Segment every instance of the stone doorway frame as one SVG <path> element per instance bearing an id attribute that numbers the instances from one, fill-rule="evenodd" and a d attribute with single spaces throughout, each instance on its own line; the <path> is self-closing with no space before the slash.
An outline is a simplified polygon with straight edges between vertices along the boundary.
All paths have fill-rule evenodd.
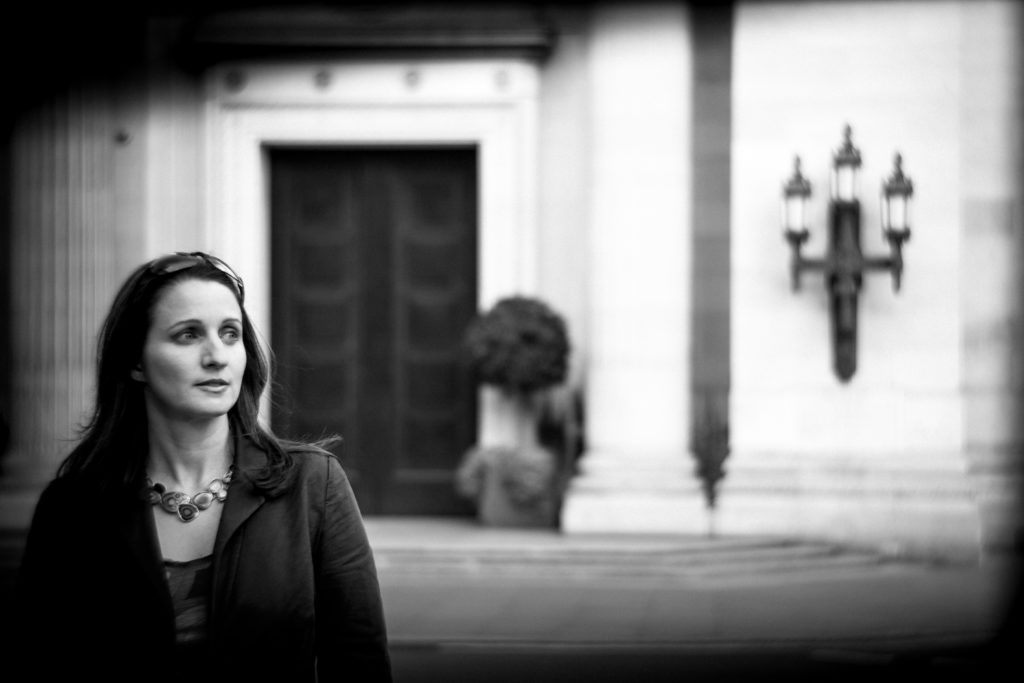
<path id="1" fill-rule="evenodd" d="M 341 147 L 346 146 L 473 145 L 478 149 L 479 188 L 478 231 L 478 301 L 481 310 L 506 294 L 534 292 L 537 280 L 537 121 L 539 72 L 536 63 L 523 59 L 349 61 L 221 64 L 208 71 L 205 81 L 206 160 L 205 245 L 234 265 L 246 282 L 248 311 L 256 328 L 270 343 L 270 241 L 268 177 L 268 149 L 275 146 Z M 481 439 L 494 428 L 494 413 L 489 401 L 482 396 L 480 422 Z"/>

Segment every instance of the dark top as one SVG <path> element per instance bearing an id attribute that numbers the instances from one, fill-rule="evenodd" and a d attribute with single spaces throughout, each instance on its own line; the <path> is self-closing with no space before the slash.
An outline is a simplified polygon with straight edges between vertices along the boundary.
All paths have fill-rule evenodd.
<path id="1" fill-rule="evenodd" d="M 159 546 L 150 506 L 135 492 L 99 500 L 91 483 L 70 475 L 49 484 L 39 500 L 26 544 L 15 596 L 13 663 L 5 662 L 5 671 L 22 672 L 33 680 L 178 681 L 182 670 L 203 662 L 221 681 L 391 681 L 383 610 L 373 557 L 349 482 L 337 459 L 323 454 L 295 453 L 296 467 L 282 493 L 263 496 L 242 476 L 233 481 L 220 521 L 211 562 L 206 647 L 178 647 L 175 605 Z M 257 470 L 267 455 L 243 438 L 236 449 L 236 470 Z M 103 558 L 103 562 L 81 562 L 82 558 Z"/>
<path id="2" fill-rule="evenodd" d="M 198 645 L 205 644 L 208 638 L 207 623 L 207 615 L 212 583 L 212 554 L 189 561 L 164 560 L 165 572 L 172 601 L 175 617 L 176 641 L 179 646 Z"/>

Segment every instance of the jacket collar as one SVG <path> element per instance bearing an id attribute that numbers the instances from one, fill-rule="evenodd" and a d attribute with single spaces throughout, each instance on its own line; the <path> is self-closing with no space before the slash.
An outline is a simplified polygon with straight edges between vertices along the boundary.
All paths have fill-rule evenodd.
<path id="1" fill-rule="evenodd" d="M 220 558 L 226 545 L 241 526 L 265 501 L 265 497 L 255 489 L 244 473 L 259 471 L 267 463 L 267 455 L 248 438 L 236 434 L 235 439 L 235 463 L 234 467 L 236 474 L 231 483 L 229 494 L 226 500 L 216 537 L 214 551 L 215 558 Z"/>
<path id="2" fill-rule="evenodd" d="M 166 599 L 167 607 L 170 608 L 170 596 L 167 591 L 163 570 L 163 559 L 150 504 L 142 499 L 140 491 L 138 495 L 127 497 L 124 501 L 125 508 L 119 516 L 118 524 L 120 532 L 127 542 L 132 554 L 142 568 L 148 580 L 159 589 Z"/>

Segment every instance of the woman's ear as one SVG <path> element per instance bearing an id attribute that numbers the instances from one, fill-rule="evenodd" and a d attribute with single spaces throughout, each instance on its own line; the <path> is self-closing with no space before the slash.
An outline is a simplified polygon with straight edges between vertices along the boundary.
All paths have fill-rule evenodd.
<path id="1" fill-rule="evenodd" d="M 131 370 L 130 375 L 133 380 L 144 383 L 145 381 L 145 376 L 140 363 Z"/>

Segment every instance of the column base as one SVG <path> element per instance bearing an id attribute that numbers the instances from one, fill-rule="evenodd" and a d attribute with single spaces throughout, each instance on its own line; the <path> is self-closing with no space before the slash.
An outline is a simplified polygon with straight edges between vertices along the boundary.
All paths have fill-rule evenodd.
<path id="1" fill-rule="evenodd" d="M 706 506 L 700 484 L 693 471 L 694 463 L 687 453 L 676 453 L 661 455 L 642 454 L 600 453 L 588 453 L 581 462 L 581 472 L 570 484 L 561 510 L 560 529 L 567 534 L 603 533 L 702 535 L 712 533 L 712 518 Z"/>

